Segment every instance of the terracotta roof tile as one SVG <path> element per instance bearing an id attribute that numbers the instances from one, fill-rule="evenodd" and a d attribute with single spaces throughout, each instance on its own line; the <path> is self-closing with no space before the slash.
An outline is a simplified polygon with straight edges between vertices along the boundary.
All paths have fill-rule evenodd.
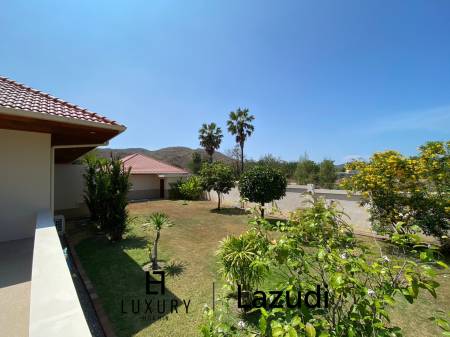
<path id="1" fill-rule="evenodd" d="M 45 114 L 81 120 L 105 124 L 120 126 L 117 122 L 87 110 L 76 105 L 72 104 L 48 94 L 31 88 L 7 78 L 0 76 L 0 107 L 24 110 Z"/>
<path id="2" fill-rule="evenodd" d="M 140 174 L 188 174 L 188 172 L 182 169 L 168 164 L 146 156 L 136 153 L 122 158 L 122 162 L 123 162 L 126 169 L 131 168 L 131 173 Z"/>

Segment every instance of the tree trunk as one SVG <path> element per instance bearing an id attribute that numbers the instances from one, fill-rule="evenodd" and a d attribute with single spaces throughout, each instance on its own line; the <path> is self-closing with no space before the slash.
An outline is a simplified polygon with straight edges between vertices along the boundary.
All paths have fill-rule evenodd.
<path id="1" fill-rule="evenodd" d="M 157 246 L 160 236 L 160 231 L 157 231 L 156 237 L 154 241 L 154 244 L 152 250 L 151 258 L 152 266 L 152 270 L 156 270 L 158 269 L 157 256 Z"/>
<path id="2" fill-rule="evenodd" d="M 218 209 L 220 212 L 221 206 L 221 195 L 218 191 L 217 193 L 218 197 Z"/>
<path id="3" fill-rule="evenodd" d="M 263 201 L 261 204 L 261 217 L 264 218 L 264 208 L 265 204 Z"/>
<path id="4" fill-rule="evenodd" d="M 241 175 L 244 171 L 244 143 L 242 143 L 244 142 L 240 143 L 241 151 Z"/>

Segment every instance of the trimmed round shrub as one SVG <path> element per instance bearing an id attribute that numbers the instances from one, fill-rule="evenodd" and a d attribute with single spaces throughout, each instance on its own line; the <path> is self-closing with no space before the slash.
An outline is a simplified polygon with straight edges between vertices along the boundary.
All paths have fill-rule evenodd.
<path id="1" fill-rule="evenodd" d="M 261 215 L 264 216 L 264 210 L 263 206 L 267 203 L 277 200 L 284 196 L 286 192 L 287 182 L 286 177 L 277 169 L 267 166 L 258 165 L 244 172 L 239 181 L 239 189 L 241 197 L 253 202 L 259 203 L 262 206 L 261 211 Z"/>

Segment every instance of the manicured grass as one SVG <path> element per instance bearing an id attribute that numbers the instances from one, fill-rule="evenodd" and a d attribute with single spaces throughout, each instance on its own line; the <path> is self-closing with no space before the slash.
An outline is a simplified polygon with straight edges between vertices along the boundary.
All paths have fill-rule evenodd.
<path id="1" fill-rule="evenodd" d="M 226 208 L 220 213 L 212 211 L 216 204 L 208 202 L 190 202 L 186 205 L 178 201 L 166 201 L 162 200 L 129 205 L 130 215 L 134 219 L 123 241 L 112 245 L 99 236 L 85 239 L 77 245 L 76 249 L 85 268 L 119 337 L 136 336 L 199 336 L 198 327 L 202 319 L 203 305 L 212 303 L 212 282 L 217 282 L 215 256 L 219 241 L 227 235 L 239 234 L 247 229 L 247 215 Z M 170 292 L 169 296 L 174 296 L 181 300 L 191 301 L 187 315 L 183 305 L 178 308 L 179 313 L 169 314 L 156 321 L 143 320 L 140 315 L 121 314 L 121 299 L 151 298 L 145 292 L 145 276 L 141 267 L 149 262 L 146 246 L 148 240 L 152 238 L 152 233 L 144 229 L 140 224 L 145 223 L 145 217 L 155 211 L 167 213 L 175 225 L 162 231 L 159 248 L 159 260 L 167 261 L 174 259 L 185 264 L 184 272 L 177 277 L 166 277 L 166 287 Z"/>
<path id="2" fill-rule="evenodd" d="M 122 243 L 109 244 L 103 237 L 83 234 L 84 237 L 76 247 L 77 252 L 119 337 L 138 336 L 199 336 L 198 327 L 201 321 L 204 304 L 212 305 L 212 282 L 221 283 L 217 273 L 215 253 L 220 242 L 226 235 L 235 235 L 247 230 L 248 216 L 234 209 L 225 209 L 219 213 L 214 210 L 216 204 L 208 202 L 190 202 L 185 206 L 183 202 L 162 200 L 133 204 L 129 206 L 130 215 L 133 220 Z M 141 225 L 149 214 L 156 211 L 167 213 L 175 225 L 162 231 L 159 249 L 159 259 L 165 261 L 176 260 L 182 262 L 183 266 L 180 276 L 166 278 L 167 298 L 191 301 L 187 315 L 183 305 L 177 308 L 179 313 L 168 314 L 154 321 L 142 319 L 141 315 L 130 313 L 131 309 L 126 307 L 127 314 L 121 313 L 121 300 L 152 298 L 145 294 L 145 277 L 142 267 L 150 261 L 146 247 L 147 241 L 154 236 Z M 404 329 L 406 336 L 439 336 L 439 331 L 428 319 L 435 309 L 450 311 L 450 278 L 441 277 L 437 301 L 425 293 L 413 306 L 401 300 L 393 315 L 393 323 L 398 324 Z M 274 275 L 267 280 L 264 285 L 273 285 L 278 276 Z M 376 247 L 371 239 L 361 238 L 370 246 Z M 145 310 L 145 303 L 141 303 L 141 310 Z"/>

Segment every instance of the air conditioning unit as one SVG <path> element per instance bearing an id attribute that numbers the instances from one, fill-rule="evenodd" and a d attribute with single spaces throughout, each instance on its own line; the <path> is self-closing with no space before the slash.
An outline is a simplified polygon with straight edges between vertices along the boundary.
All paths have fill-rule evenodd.
<path id="1" fill-rule="evenodd" d="M 56 215 L 54 216 L 54 220 L 55 226 L 57 231 L 60 236 L 64 234 L 65 230 L 65 219 L 64 215 Z"/>

